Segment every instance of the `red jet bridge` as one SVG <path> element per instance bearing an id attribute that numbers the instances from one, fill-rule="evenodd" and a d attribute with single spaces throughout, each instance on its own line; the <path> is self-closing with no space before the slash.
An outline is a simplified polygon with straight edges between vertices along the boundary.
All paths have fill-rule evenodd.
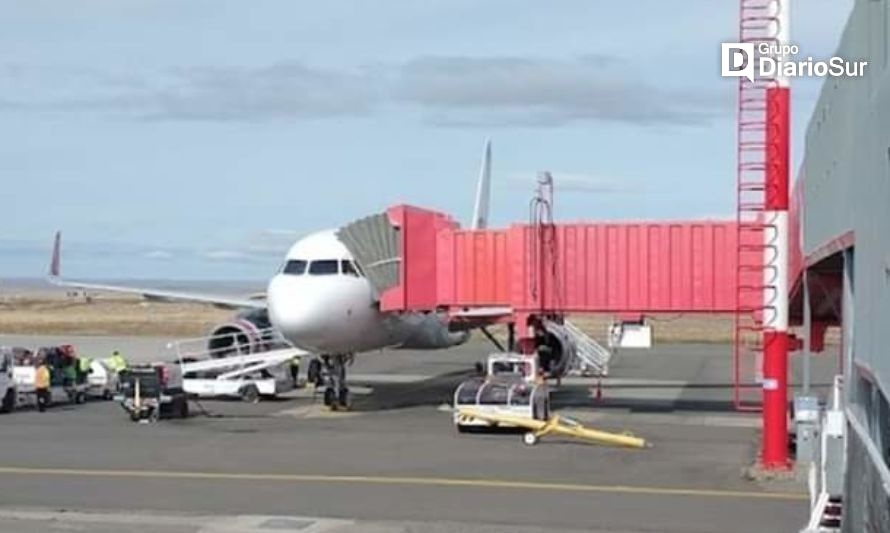
<path id="1" fill-rule="evenodd" d="M 609 313 L 623 317 L 660 313 L 735 313 L 739 307 L 738 295 L 746 295 L 750 309 L 759 305 L 762 298 L 757 290 L 739 291 L 740 282 L 752 288 L 761 285 L 759 271 L 740 275 L 737 263 L 740 234 L 734 221 L 712 221 L 645 223 L 580 223 L 558 224 L 542 221 L 511 225 L 504 229 L 464 230 L 448 215 L 402 204 L 388 209 L 385 213 L 358 220 L 340 230 L 339 237 L 351 251 L 378 294 L 381 310 L 391 312 L 445 312 L 457 325 L 476 326 L 500 322 L 515 326 L 520 350 L 529 354 L 534 348 L 535 327 L 544 319 L 560 323 L 569 313 Z"/>
<path id="2" fill-rule="evenodd" d="M 736 253 L 738 245 L 735 223 L 726 221 L 642 223 L 515 224 L 503 229 L 463 230 L 447 215 L 410 206 L 395 206 L 386 212 L 399 241 L 399 282 L 381 293 L 382 311 L 421 311 L 446 310 L 456 317 L 465 316 L 468 311 L 503 308 L 502 321 L 522 323 L 521 317 L 532 314 L 605 313 L 632 315 L 651 313 L 734 313 L 736 309 Z"/>

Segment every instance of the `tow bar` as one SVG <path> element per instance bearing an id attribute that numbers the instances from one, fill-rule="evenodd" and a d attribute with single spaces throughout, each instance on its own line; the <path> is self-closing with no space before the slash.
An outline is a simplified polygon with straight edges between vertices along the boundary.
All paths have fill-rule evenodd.
<path id="1" fill-rule="evenodd" d="M 460 408 L 457 415 L 468 421 L 474 419 L 483 420 L 492 424 L 518 427 L 529 430 L 523 434 L 523 442 L 530 446 L 537 444 L 541 437 L 552 434 L 562 435 L 602 444 L 640 449 L 653 446 L 644 439 L 628 433 L 613 433 L 588 428 L 573 420 L 555 415 L 545 421 L 520 416 L 486 413 L 475 409 Z"/>

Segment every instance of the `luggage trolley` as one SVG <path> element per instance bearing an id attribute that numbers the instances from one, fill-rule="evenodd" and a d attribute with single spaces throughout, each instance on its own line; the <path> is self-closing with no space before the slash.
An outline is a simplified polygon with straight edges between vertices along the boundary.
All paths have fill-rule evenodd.
<path id="1" fill-rule="evenodd" d="M 494 419 L 501 416 L 522 418 L 532 420 L 547 420 L 550 416 L 549 389 L 539 374 L 538 369 L 537 358 L 515 353 L 495 353 L 488 356 L 485 376 L 470 379 L 460 384 L 454 394 L 454 410 L 453 421 L 458 430 L 462 432 L 474 427 L 518 427 L 515 424 Z M 484 418 L 470 416 L 464 413 L 469 410 L 476 413 L 488 415 Z"/>

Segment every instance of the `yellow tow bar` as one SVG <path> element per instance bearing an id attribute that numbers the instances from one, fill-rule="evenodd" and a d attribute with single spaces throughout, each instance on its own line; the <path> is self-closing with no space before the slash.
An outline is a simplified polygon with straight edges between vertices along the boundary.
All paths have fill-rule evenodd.
<path id="1" fill-rule="evenodd" d="M 485 413 L 474 409 L 464 408 L 459 409 L 459 415 L 468 419 L 478 419 L 493 423 L 511 425 L 529 430 L 523 436 L 523 442 L 528 445 L 535 445 L 541 437 L 551 434 L 556 434 L 614 446 L 628 447 L 637 449 L 651 447 L 651 443 L 647 443 L 644 439 L 628 433 L 612 433 L 588 428 L 570 419 L 561 418 L 557 414 L 545 421 L 532 419 L 514 415 Z"/>

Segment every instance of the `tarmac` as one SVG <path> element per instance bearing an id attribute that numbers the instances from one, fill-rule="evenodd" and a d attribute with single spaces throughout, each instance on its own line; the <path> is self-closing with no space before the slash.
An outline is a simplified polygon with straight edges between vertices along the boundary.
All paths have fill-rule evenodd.
<path id="1" fill-rule="evenodd" d="M 804 484 L 764 483 L 747 479 L 742 473 L 757 455 L 759 416 L 731 410 L 731 348 L 721 345 L 664 345 L 649 351 L 620 353 L 597 396 L 595 381 L 573 377 L 553 394 L 558 411 L 601 429 L 628 430 L 649 440 L 654 447 L 643 450 L 617 449 L 549 437 L 533 448 L 522 445 L 519 433 L 459 434 L 452 427 L 447 406 L 455 386 L 472 371 L 472 364 L 491 350 L 488 345 L 475 341 L 450 350 L 370 353 L 359 356 L 350 376 L 356 395 L 352 412 L 328 413 L 309 389 L 254 405 L 236 401 L 206 400 L 194 405 L 191 419 L 134 425 L 113 401 L 55 407 L 43 414 L 27 408 L 0 418 L 0 531 L 392 531 L 473 532 L 518 531 L 702 532 L 797 531 L 805 521 L 808 505 Z M 132 359 L 163 359 L 163 339 L 66 338 L 93 357 L 117 347 Z M 0 336 L 0 344 L 48 345 L 57 339 Z M 815 362 L 818 383 L 826 384 L 836 362 L 824 356 Z"/>

